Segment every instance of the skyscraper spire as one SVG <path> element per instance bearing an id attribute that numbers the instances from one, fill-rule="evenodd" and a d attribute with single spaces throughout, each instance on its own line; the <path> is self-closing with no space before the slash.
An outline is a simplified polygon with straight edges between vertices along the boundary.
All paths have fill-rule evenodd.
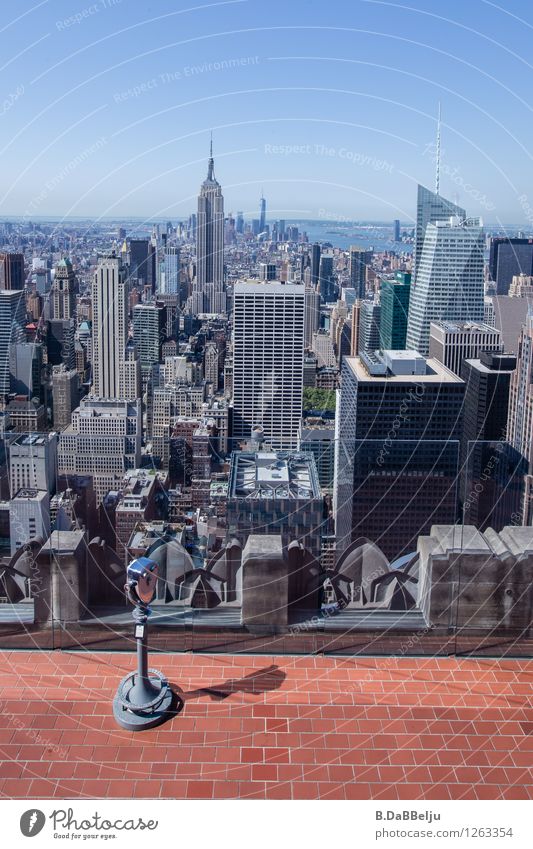
<path id="1" fill-rule="evenodd" d="M 212 132 L 211 130 L 210 143 L 210 155 L 208 163 L 208 170 L 207 181 L 214 181 L 215 178 L 214 173 L 213 145 Z"/>
<path id="2" fill-rule="evenodd" d="M 438 107 L 437 132 L 436 149 L 436 186 L 435 193 L 439 196 L 440 180 L 440 158 L 441 136 L 441 104 L 439 100 Z"/>

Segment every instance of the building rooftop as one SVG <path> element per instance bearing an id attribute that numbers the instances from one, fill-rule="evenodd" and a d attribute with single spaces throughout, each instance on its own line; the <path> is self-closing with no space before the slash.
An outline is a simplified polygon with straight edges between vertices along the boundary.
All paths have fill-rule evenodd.
<path id="1" fill-rule="evenodd" d="M 234 452 L 232 456 L 229 486 L 229 497 L 244 498 L 283 499 L 287 498 L 302 499 L 321 498 L 314 456 L 308 453 L 296 452 L 262 452 Z"/>
<path id="2" fill-rule="evenodd" d="M 443 330 L 449 333 L 462 333 L 470 331 L 474 332 L 499 333 L 498 329 L 484 322 L 477 322 L 471 321 L 459 322 L 444 320 L 438 320 L 434 321 L 431 321 L 430 326 L 434 326 Z"/>
<path id="3" fill-rule="evenodd" d="M 155 798 L 229 798 L 422 800 L 461 799 L 533 799 L 531 660 L 392 657 L 297 657 L 179 654 L 160 654 L 155 665 L 164 672 L 183 701 L 182 711 L 161 727 L 135 735 L 115 725 L 110 704 L 122 677 L 135 667 L 135 654 L 55 651 L 5 651 L 0 657 L 0 697 L 5 707 L 0 775 L 2 798 L 30 799 Z"/>
<path id="4" fill-rule="evenodd" d="M 363 362 L 362 357 L 344 357 L 343 361 L 356 377 L 359 382 L 372 382 L 403 383 L 407 382 L 426 383 L 464 383 L 461 379 L 447 368 L 439 361 L 433 358 L 427 358 L 425 373 L 407 374 L 392 374 L 384 369 L 382 374 L 370 374 Z M 399 353 L 395 350 L 394 354 Z M 367 353 L 366 358 L 370 357 Z"/>

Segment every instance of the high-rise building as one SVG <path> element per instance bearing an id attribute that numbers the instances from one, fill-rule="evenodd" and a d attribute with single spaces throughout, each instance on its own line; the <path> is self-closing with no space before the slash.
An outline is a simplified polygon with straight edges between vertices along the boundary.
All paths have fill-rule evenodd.
<path id="1" fill-rule="evenodd" d="M 9 507 L 10 525 L 11 555 L 15 554 L 20 547 L 31 540 L 38 539 L 45 543 L 50 534 L 50 519 L 49 492 L 35 489 L 23 488 L 11 499 Z"/>
<path id="2" fill-rule="evenodd" d="M 407 272 L 396 272 L 394 279 L 381 281 L 380 292 L 381 315 L 380 320 L 380 347 L 384 349 L 405 350 L 411 285 L 411 274 Z"/>
<path id="3" fill-rule="evenodd" d="M 311 277 L 310 281 L 312 286 L 316 289 L 318 289 L 320 277 L 320 270 L 321 248 L 319 243 L 314 243 L 311 247 Z"/>
<path id="4" fill-rule="evenodd" d="M 76 276 L 73 269 L 71 261 L 67 258 L 63 258 L 56 266 L 54 279 L 51 294 L 51 318 L 56 319 L 67 320 L 75 317 L 76 309 Z"/>
<path id="5" fill-rule="evenodd" d="M 344 359 L 340 395 L 336 412 L 336 440 L 334 508 L 338 552 L 360 537 L 376 543 L 390 559 L 416 550 L 418 536 L 429 533 L 431 526 L 454 521 L 457 508 L 457 481 L 464 392 L 464 382 L 436 360 L 426 359 L 412 351 L 385 351 L 379 354 Z"/>
<path id="6" fill-rule="evenodd" d="M 400 229 L 400 222 L 399 218 L 394 220 L 393 231 L 393 240 L 396 242 L 400 242 L 401 238 Z"/>
<path id="7" fill-rule="evenodd" d="M 496 284 L 496 295 L 507 295 L 514 275 L 524 274 L 529 276 L 533 275 L 533 239 L 500 237 L 493 237 L 490 243 L 489 266 L 489 279 Z"/>
<path id="8" fill-rule="evenodd" d="M 336 358 L 333 340 L 329 332 L 323 329 L 319 329 L 313 333 L 311 349 L 316 356 L 318 368 L 332 368 L 336 366 Z"/>
<path id="9" fill-rule="evenodd" d="M 334 256 L 330 253 L 325 253 L 323 251 L 320 257 L 319 274 L 319 289 L 321 297 L 324 302 L 329 302 L 335 299 L 335 289 L 333 265 Z"/>
<path id="10" fill-rule="evenodd" d="M 24 255 L 19 253 L 0 252 L 0 290 L 23 290 L 25 283 L 24 260 Z"/>
<path id="11" fill-rule="evenodd" d="M 24 326 L 26 317 L 24 295 L 23 291 L 12 289 L 2 289 L 0 293 L 0 397 L 6 395 L 10 392 L 10 374 L 11 346 L 19 342 L 25 341 Z"/>
<path id="12" fill-rule="evenodd" d="M 516 366 L 516 357 L 493 351 L 480 353 L 479 358 L 463 359 L 460 375 L 465 384 L 464 417 L 461 444 L 460 481 L 460 498 L 464 523 L 483 530 L 489 526 L 499 532 L 505 525 L 516 524 L 516 514 L 520 511 L 523 476 L 527 470 L 522 455 L 506 441 L 510 386 Z"/>
<path id="13" fill-rule="evenodd" d="M 434 224 L 438 221 L 447 221 L 452 216 L 456 216 L 463 220 L 466 216 L 465 210 L 448 200 L 424 187 L 419 184 L 417 198 L 417 217 L 415 234 L 414 263 L 414 278 L 416 279 L 428 223 Z"/>
<path id="14" fill-rule="evenodd" d="M 313 340 L 313 334 L 319 329 L 320 321 L 320 295 L 314 286 L 310 285 L 304 286 L 305 304 L 304 341 L 305 350 L 309 350 L 312 346 Z"/>
<path id="15" fill-rule="evenodd" d="M 59 431 L 70 425 L 72 413 L 79 403 L 79 377 L 76 369 L 68 369 L 63 365 L 53 366 L 52 377 L 53 421 L 54 428 Z"/>
<path id="16" fill-rule="evenodd" d="M 148 286 L 150 291 L 154 291 L 156 280 L 156 249 L 151 240 L 147 239 L 131 239 L 129 245 L 129 264 L 130 262 L 129 274 L 130 278 L 136 279 L 141 283 L 141 287 Z"/>
<path id="17" fill-rule="evenodd" d="M 462 360 L 467 359 L 477 359 L 482 351 L 499 352 L 503 349 L 500 331 L 483 323 L 466 322 L 462 323 L 444 321 L 442 322 L 431 322 L 429 351 L 430 357 L 437 359 L 458 376 L 461 376 Z"/>
<path id="18" fill-rule="evenodd" d="M 484 314 L 484 272 L 483 249 L 484 241 L 483 228 L 480 219 L 462 219 L 453 216 L 446 221 L 441 220 L 427 224 L 423 245 L 414 285 L 411 289 L 406 346 L 426 356 L 429 350 L 430 321 L 482 322 Z"/>
<path id="19" fill-rule="evenodd" d="M 259 231 L 260 233 L 264 233 L 266 226 L 266 200 L 262 194 L 260 201 L 260 208 Z"/>
<path id="20" fill-rule="evenodd" d="M 366 297 L 366 286 L 367 268 L 371 266 L 373 251 L 355 246 L 351 246 L 349 250 L 349 263 L 350 287 L 356 290 L 356 297 L 362 299 Z"/>
<path id="21" fill-rule="evenodd" d="M 85 397 L 72 415 L 72 423 L 59 435 L 58 458 L 58 474 L 67 476 L 84 475 L 92 475 L 98 504 L 111 489 L 115 489 L 127 470 L 139 468 L 141 463 L 142 412 L 140 399 L 128 401 Z"/>
<path id="22" fill-rule="evenodd" d="M 11 391 L 17 394 L 25 395 L 29 398 L 41 398 L 43 391 L 43 380 L 42 376 L 43 366 L 43 347 L 41 343 L 31 342 L 19 342 L 11 345 Z"/>
<path id="23" fill-rule="evenodd" d="M 309 415 L 302 419 L 299 432 L 298 450 L 314 454 L 320 485 L 323 491 L 331 494 L 333 490 L 335 445 L 335 428 L 334 417 L 331 412 L 329 419 L 326 415 L 317 416 Z"/>
<path id="24" fill-rule="evenodd" d="M 93 376 L 92 383 L 92 396 L 104 399 L 126 399 L 125 386 L 125 350 L 128 339 L 128 310 L 126 280 L 120 259 L 113 254 L 101 258 L 94 276 L 92 291 L 92 306 L 93 312 L 92 335 Z"/>
<path id="25" fill-rule="evenodd" d="M 244 547 L 250 534 L 281 534 L 285 547 L 295 540 L 301 543 L 318 560 L 323 529 L 323 505 L 314 456 L 310 453 L 273 452 L 266 450 L 258 451 L 236 451 L 232 453 L 228 492 L 227 526 L 229 535 L 238 537 Z"/>
<path id="26" fill-rule="evenodd" d="M 133 310 L 133 340 L 139 355 L 143 384 L 146 385 L 151 373 L 152 366 L 161 360 L 161 349 L 166 333 L 166 309 L 162 303 L 156 302 L 154 303 L 145 303 L 136 305 Z"/>
<path id="27" fill-rule="evenodd" d="M 243 212 L 241 211 L 237 211 L 236 216 L 236 223 L 235 230 L 236 228 L 236 233 L 241 234 L 243 234 L 244 230 L 244 223 Z"/>
<path id="28" fill-rule="evenodd" d="M 75 346 L 76 322 L 73 317 L 69 319 L 51 319 L 47 323 L 46 347 L 48 364 L 53 366 L 64 364 L 66 368 L 71 369 L 75 367 Z"/>
<path id="29" fill-rule="evenodd" d="M 360 302 L 359 315 L 358 353 L 366 352 L 370 353 L 380 348 L 381 305 L 375 301 L 364 300 Z"/>
<path id="30" fill-rule="evenodd" d="M 9 446 L 9 477 L 10 493 L 12 498 L 21 488 L 29 488 L 47 491 L 52 494 L 56 492 L 56 471 L 58 438 L 56 433 L 29 433 L 18 436 Z"/>
<path id="31" fill-rule="evenodd" d="M 165 252 L 164 273 L 164 294 L 179 294 L 180 290 L 180 248 L 172 245 L 167 245 Z"/>
<path id="32" fill-rule="evenodd" d="M 304 339 L 304 287 L 300 285 L 275 283 L 251 283 L 236 283 L 234 290 L 233 341 L 233 436 L 237 439 L 249 439 L 252 427 L 262 426 L 266 440 L 273 449 L 291 449 L 296 447 L 302 407 Z"/>
<path id="33" fill-rule="evenodd" d="M 276 263 L 259 263 L 259 279 L 262 281 L 272 281 L 276 280 L 277 268 Z"/>
<path id="34" fill-rule="evenodd" d="M 224 202 L 221 187 L 214 175 L 214 161 L 211 146 L 207 178 L 202 184 L 198 198 L 196 279 L 193 283 L 192 312 L 196 314 L 204 312 L 213 313 L 226 313 L 226 295 L 224 285 Z"/>
<path id="35" fill-rule="evenodd" d="M 509 401 L 509 409 L 507 427 L 507 439 L 511 446 L 521 454 L 525 461 L 526 467 L 523 484 L 522 525 L 533 525 L 533 314 L 529 313 L 525 324 L 522 329 L 518 345 L 517 368 L 512 374 Z"/>

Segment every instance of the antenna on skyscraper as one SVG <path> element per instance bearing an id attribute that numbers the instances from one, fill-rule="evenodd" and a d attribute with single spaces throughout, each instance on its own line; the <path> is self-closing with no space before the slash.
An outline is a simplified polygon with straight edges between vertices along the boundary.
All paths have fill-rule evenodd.
<path id="1" fill-rule="evenodd" d="M 440 164 L 441 142 L 441 104 L 439 100 L 438 107 L 437 129 L 436 148 L 436 188 L 435 190 L 437 195 L 439 194 L 440 182 Z"/>

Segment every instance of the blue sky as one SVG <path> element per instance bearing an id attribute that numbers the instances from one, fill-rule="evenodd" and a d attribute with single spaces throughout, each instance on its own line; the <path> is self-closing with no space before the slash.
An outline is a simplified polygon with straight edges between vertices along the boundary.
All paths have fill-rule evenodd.
<path id="1" fill-rule="evenodd" d="M 437 103 L 442 102 L 442 153 L 441 192 L 489 223 L 515 223 L 533 230 L 533 59 L 531 53 L 533 14 L 526 0 L 506 0 L 505 7 L 485 0 L 388 2 L 373 0 L 233 0 L 215 3 L 204 0 L 154 0 L 151 4 L 134 0 L 40 0 L 31 4 L 23 0 L 5 12 L 1 25 L 1 154 L 0 215 L 21 215 L 183 217 L 191 211 L 206 168 L 210 128 L 213 132 L 217 177 L 223 185 L 227 211 L 240 209 L 255 216 L 262 186 L 268 201 L 268 216 L 286 218 L 413 219 L 417 182 L 433 186 Z"/>

